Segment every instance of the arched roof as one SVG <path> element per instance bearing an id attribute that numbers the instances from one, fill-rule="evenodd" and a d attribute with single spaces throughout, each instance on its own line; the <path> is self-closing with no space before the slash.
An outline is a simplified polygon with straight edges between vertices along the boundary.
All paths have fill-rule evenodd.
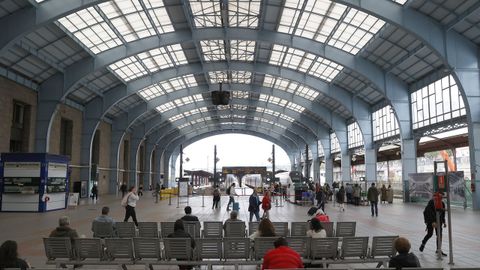
<path id="1" fill-rule="evenodd" d="M 325 144 L 325 134 L 335 131 L 340 139 L 345 144 L 346 123 L 358 121 L 366 146 L 372 143 L 371 113 L 382 105 L 391 104 L 398 119 L 402 138 L 411 136 L 409 92 L 453 70 L 460 81 L 465 78 L 454 67 L 467 68 L 469 63 L 460 55 L 447 54 L 452 43 L 462 48 L 478 48 L 480 31 L 474 15 L 480 8 L 474 1 L 452 0 L 432 3 L 424 0 L 287 0 L 280 3 L 270 0 L 205 1 L 149 0 L 78 1 L 74 0 L 7 0 L 0 3 L 0 45 L 0 73 L 39 91 L 39 123 L 37 129 L 38 140 L 37 149 L 48 148 L 48 136 L 57 105 L 63 103 L 83 109 L 87 120 L 84 135 L 91 137 L 100 120 L 105 119 L 127 131 L 143 124 L 145 136 L 150 136 L 167 126 L 181 137 L 185 135 L 182 126 L 189 125 L 193 132 L 202 126 L 187 119 L 186 110 L 206 108 L 206 112 L 197 115 L 194 120 L 206 122 L 218 115 L 241 114 L 270 120 L 274 114 L 278 123 L 287 121 L 292 124 L 282 133 L 296 132 L 296 142 L 310 143 L 318 139 Z M 209 105 L 210 91 L 219 89 L 219 83 L 236 94 L 230 110 Z M 267 123 L 254 121 L 249 124 L 257 128 Z M 254 108 L 263 108 L 262 118 Z M 117 119 L 129 119 L 125 123 L 117 124 Z M 239 110 L 238 106 L 246 106 L 249 110 Z M 180 118 L 185 118 L 181 124 L 175 124 Z M 471 66 L 475 67 L 476 60 L 471 60 Z M 467 96 L 471 89 L 464 89 Z"/>

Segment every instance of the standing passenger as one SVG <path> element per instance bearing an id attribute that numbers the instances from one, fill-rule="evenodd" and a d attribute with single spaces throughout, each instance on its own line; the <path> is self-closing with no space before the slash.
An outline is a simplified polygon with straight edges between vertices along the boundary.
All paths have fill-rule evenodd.
<path id="1" fill-rule="evenodd" d="M 344 203 L 345 199 L 345 190 L 343 184 L 338 191 L 336 195 L 337 198 L 336 198 L 340 208 L 340 211 L 345 211 Z"/>
<path id="2" fill-rule="evenodd" d="M 219 190 L 218 185 L 216 186 L 215 187 L 213 191 L 213 202 L 212 209 L 217 209 L 219 208 L 219 204 L 221 197 L 220 191 Z"/>
<path id="3" fill-rule="evenodd" d="M 267 191 L 264 196 L 262 200 L 262 208 L 264 211 L 263 216 L 261 217 L 265 218 L 269 218 L 269 211 L 271 208 L 271 202 L 270 191 Z"/>
<path id="4" fill-rule="evenodd" d="M 125 215 L 124 222 L 127 222 L 130 217 L 132 217 L 132 219 L 136 226 L 138 227 L 138 223 L 137 221 L 135 209 L 137 201 L 139 200 L 139 196 L 136 193 L 136 189 L 133 185 L 131 188 L 130 186 L 129 192 L 124 199 L 125 205 Z"/>
<path id="5" fill-rule="evenodd" d="M 260 219 L 259 214 L 259 206 L 261 203 L 257 193 L 254 189 L 250 197 L 249 198 L 249 204 L 248 211 L 250 212 L 250 216 L 249 221 L 252 222 L 253 215 L 255 215 L 257 221 L 261 220 Z"/>
<path id="6" fill-rule="evenodd" d="M 383 184 L 381 190 L 381 203 L 386 203 L 387 199 L 387 187 L 386 189 L 385 184 Z"/>
<path id="7" fill-rule="evenodd" d="M 375 185 L 375 183 L 372 183 L 370 188 L 368 190 L 367 194 L 367 198 L 370 203 L 371 207 L 371 214 L 373 218 L 374 214 L 378 217 L 378 190 Z"/>
<path id="8" fill-rule="evenodd" d="M 227 205 L 227 211 L 230 211 L 230 204 L 232 204 L 232 208 L 235 202 L 234 197 L 236 195 L 235 190 L 235 183 L 233 183 L 227 188 L 226 192 L 228 196 L 229 194 L 229 201 Z"/>

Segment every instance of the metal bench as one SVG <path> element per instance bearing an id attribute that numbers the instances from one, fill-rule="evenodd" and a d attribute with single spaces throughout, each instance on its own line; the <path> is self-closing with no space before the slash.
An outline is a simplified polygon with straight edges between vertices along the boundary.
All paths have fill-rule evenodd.
<path id="1" fill-rule="evenodd" d="M 108 257 L 111 261 L 117 261 L 117 263 L 131 263 L 135 260 L 134 255 L 133 242 L 131 238 L 105 238 L 106 253 Z M 119 262 L 119 260 L 122 261 L 123 262 Z"/>
<path id="2" fill-rule="evenodd" d="M 382 258 L 386 259 L 382 262 L 379 262 L 377 266 L 378 269 L 381 265 L 387 266 L 387 263 L 390 258 L 396 254 L 396 250 L 395 250 L 393 242 L 399 236 L 374 236 L 372 239 L 372 244 L 370 253 L 369 257 L 372 258 L 377 259 Z"/>
<path id="3" fill-rule="evenodd" d="M 47 259 L 47 264 L 55 264 L 57 268 L 62 264 L 71 264 L 74 259 L 74 254 L 71 239 L 67 237 L 51 237 L 49 238 L 43 238 L 44 246 Z"/>
<path id="4" fill-rule="evenodd" d="M 199 221 L 184 221 L 185 231 L 190 234 L 191 237 L 194 238 L 200 238 L 201 236 L 200 232 L 201 228 L 201 225 Z"/>
<path id="5" fill-rule="evenodd" d="M 93 237 L 104 238 L 109 238 L 114 237 L 116 236 L 116 232 L 114 231 L 112 223 L 108 222 L 93 221 L 92 226 L 93 233 Z"/>
<path id="6" fill-rule="evenodd" d="M 278 239 L 278 237 L 256 237 L 254 241 L 254 253 L 253 259 L 256 260 L 262 260 L 265 254 L 270 250 L 274 249 L 274 241 Z"/>
<path id="7" fill-rule="evenodd" d="M 306 236 L 306 233 L 309 229 L 309 223 L 307 222 L 291 222 L 291 236 Z"/>
<path id="8" fill-rule="evenodd" d="M 255 222 L 251 221 L 253 222 L 249 222 L 248 225 L 249 225 L 248 230 L 248 235 L 250 235 L 254 233 L 258 228 L 259 222 L 257 221 Z"/>
<path id="9" fill-rule="evenodd" d="M 220 221 L 205 221 L 203 223 L 202 238 L 222 238 L 223 236 L 223 223 Z"/>
<path id="10" fill-rule="evenodd" d="M 158 238 L 159 236 L 158 223 L 156 222 L 138 222 L 139 235 L 137 236 L 141 237 Z"/>
<path id="11" fill-rule="evenodd" d="M 326 232 L 328 238 L 329 237 L 334 237 L 335 235 L 334 227 L 334 223 L 332 222 L 321 222 L 322 225 Z"/>
<path id="12" fill-rule="evenodd" d="M 353 237 L 355 236 L 356 226 L 356 222 L 337 222 L 336 225 L 336 232 L 335 230 L 336 235 L 334 236 L 339 237 Z"/>
<path id="13" fill-rule="evenodd" d="M 225 222 L 225 237 L 245 237 L 246 233 L 245 227 L 245 223 L 243 222 L 231 221 L 233 222 Z"/>
<path id="14" fill-rule="evenodd" d="M 131 238 L 136 237 L 136 235 L 135 226 L 133 222 L 118 222 L 116 223 L 117 233 L 119 238 Z"/>
<path id="15" fill-rule="evenodd" d="M 288 222 L 272 222 L 273 225 L 275 229 L 275 235 L 280 236 L 286 237 L 290 235 L 289 234 Z"/>
<path id="16" fill-rule="evenodd" d="M 310 242 L 311 238 L 310 237 L 302 236 L 292 236 L 290 237 L 286 237 L 289 247 L 296 251 L 302 258 L 308 258 L 309 256 Z"/>
<path id="17" fill-rule="evenodd" d="M 369 238 L 367 237 L 344 237 L 342 241 L 342 245 L 341 249 L 340 258 L 342 259 L 354 257 L 360 257 L 358 258 L 363 259 L 367 258 L 368 248 L 368 242 Z"/>
<path id="18" fill-rule="evenodd" d="M 161 230 L 161 234 L 162 238 L 166 238 L 169 235 L 174 232 L 174 222 L 161 222 L 160 224 Z"/>

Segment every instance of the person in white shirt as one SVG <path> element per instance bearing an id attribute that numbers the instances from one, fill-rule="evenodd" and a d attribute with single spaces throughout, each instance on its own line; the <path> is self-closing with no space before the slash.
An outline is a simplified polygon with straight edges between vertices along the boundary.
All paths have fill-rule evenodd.
<path id="1" fill-rule="evenodd" d="M 310 227 L 311 229 L 307 231 L 307 235 L 308 237 L 317 238 L 323 238 L 327 237 L 326 231 L 323 228 L 320 221 L 316 218 L 312 218 L 310 222 Z"/>
<path id="2" fill-rule="evenodd" d="M 130 217 L 132 217 L 133 221 L 138 228 L 138 224 L 135 211 L 136 204 L 139 199 L 139 197 L 136 193 L 136 189 L 133 185 L 131 188 L 130 186 L 129 192 L 126 196 L 126 202 L 125 211 L 126 209 L 125 215 L 124 222 L 127 222 Z"/>

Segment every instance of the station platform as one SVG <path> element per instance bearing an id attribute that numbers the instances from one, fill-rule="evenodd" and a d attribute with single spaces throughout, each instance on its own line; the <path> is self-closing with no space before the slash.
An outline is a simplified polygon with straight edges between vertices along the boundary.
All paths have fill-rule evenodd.
<path id="1" fill-rule="evenodd" d="M 102 207 L 110 206 L 110 215 L 117 221 L 123 221 L 124 209 L 120 204 L 121 197 L 112 195 L 99 196 L 97 203 L 85 199 L 82 204 L 74 208 L 43 213 L 0 213 L 0 241 L 11 240 L 17 241 L 21 258 L 26 258 L 33 267 L 45 267 L 46 259 L 42 239 L 47 236 L 57 226 L 59 217 L 66 215 L 71 218 L 71 225 L 81 236 L 92 237 L 91 223 L 94 218 L 99 215 Z M 379 217 L 371 217 L 370 206 L 356 206 L 348 205 L 343 213 L 330 202 L 326 206 L 326 211 L 332 221 L 357 221 L 357 236 L 398 235 L 408 238 L 412 245 L 412 250 L 420 260 L 422 267 L 439 267 L 450 268 L 448 256 L 439 262 L 435 255 L 435 235 L 430 239 L 422 253 L 418 249 L 425 234 L 425 226 L 423 222 L 423 211 L 424 205 L 416 204 L 407 204 L 395 200 L 393 204 L 379 204 Z M 453 208 L 452 213 L 454 267 L 480 267 L 480 236 L 479 232 L 480 214 L 469 209 Z M 181 204 L 177 208 L 177 198 L 173 197 L 169 206 L 169 199 L 160 201 L 156 205 L 150 191 L 144 193 L 137 205 L 136 210 L 138 221 L 174 221 L 184 215 L 183 209 L 186 205 L 186 198 L 181 198 Z M 189 198 L 189 204 L 193 210 L 193 214 L 199 217 L 200 221 L 224 221 L 230 216 L 225 207 L 229 196 L 222 196 L 220 210 L 211 210 L 212 197 L 198 195 Z M 276 207 L 273 201 L 270 215 L 271 221 L 305 221 L 309 219 L 307 212 L 310 206 L 299 206 L 284 201 L 283 207 Z M 240 213 L 239 218 L 247 222 L 249 217 L 248 206 L 248 195 L 235 198 L 240 204 Z M 375 267 L 375 265 L 340 265 L 331 265 L 331 268 L 347 268 Z M 447 230 L 444 230 L 443 251 L 448 254 L 448 241 Z M 178 269 L 175 265 L 161 269 Z"/>

